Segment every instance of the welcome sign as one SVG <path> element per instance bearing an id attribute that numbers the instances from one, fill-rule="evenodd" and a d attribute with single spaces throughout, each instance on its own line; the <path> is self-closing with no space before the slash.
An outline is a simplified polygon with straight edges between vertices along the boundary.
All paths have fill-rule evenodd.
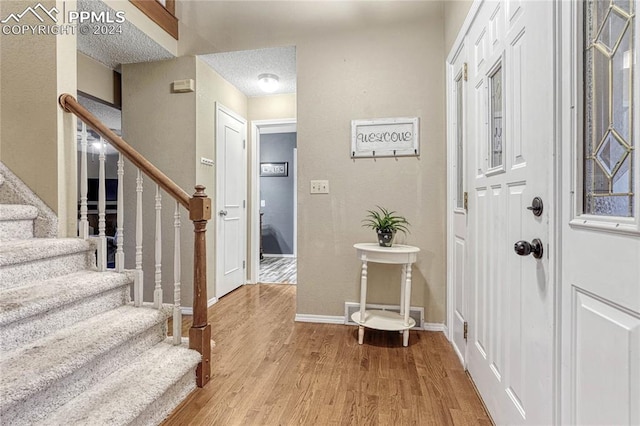
<path id="1" fill-rule="evenodd" d="M 370 120 L 352 120 L 352 131 L 351 158 L 391 157 L 404 156 L 419 156 L 419 122 L 417 117 L 413 118 L 394 118 Z"/>

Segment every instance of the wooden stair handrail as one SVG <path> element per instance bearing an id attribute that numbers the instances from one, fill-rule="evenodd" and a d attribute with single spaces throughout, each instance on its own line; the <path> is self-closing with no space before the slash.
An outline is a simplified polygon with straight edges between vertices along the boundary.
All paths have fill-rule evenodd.
<path id="1" fill-rule="evenodd" d="M 63 93 L 59 98 L 59 103 L 66 112 L 73 113 L 83 121 L 90 127 L 109 142 L 130 161 L 184 207 L 189 211 L 189 202 L 190 198 L 189 194 L 180 187 L 130 145 L 106 126 L 90 112 L 80 104 L 77 101 L 71 94 Z"/>

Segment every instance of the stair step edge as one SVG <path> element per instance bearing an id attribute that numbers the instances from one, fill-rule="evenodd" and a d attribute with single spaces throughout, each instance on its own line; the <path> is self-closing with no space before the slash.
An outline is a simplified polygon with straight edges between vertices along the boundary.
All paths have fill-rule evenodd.
<path id="1" fill-rule="evenodd" d="M 38 211 L 36 207 L 28 205 L 14 204 L 0 204 L 0 222 L 4 221 L 27 220 L 31 220 L 36 219 L 38 215 Z"/>
<path id="2" fill-rule="evenodd" d="M 87 270 L 45 280 L 29 282 L 25 285 L 0 290 L 0 326 L 4 326 L 75 302 L 133 282 L 133 272 L 129 271 L 122 273 L 110 272 L 99 272 Z"/>
<path id="3" fill-rule="evenodd" d="M 50 258 L 63 256 L 82 252 L 95 250 L 95 243 L 77 238 L 34 238 L 32 239 L 7 241 L 0 245 L 0 266 L 10 266 Z"/>
<path id="4" fill-rule="evenodd" d="M 201 358 L 199 353 L 181 346 L 174 346 L 167 340 L 151 348 L 143 354 L 132 364 L 108 376 L 96 386 L 86 391 L 57 410 L 46 420 L 54 424 L 77 425 L 84 424 L 96 424 L 125 425 L 130 423 L 134 420 L 151 404 L 159 398 L 186 374 L 197 366 Z"/>
<path id="5" fill-rule="evenodd" d="M 169 309 L 156 310 L 146 306 L 141 308 L 126 305 L 95 316 L 75 325 L 58 331 L 15 350 L 0 354 L 0 392 L 0 409 L 26 398 L 58 380 L 91 363 L 93 359 L 116 348 L 142 332 L 165 321 L 170 314 Z M 51 356 L 56 352 L 60 353 L 58 357 Z M 24 371 L 30 371 L 30 375 L 25 375 Z"/>

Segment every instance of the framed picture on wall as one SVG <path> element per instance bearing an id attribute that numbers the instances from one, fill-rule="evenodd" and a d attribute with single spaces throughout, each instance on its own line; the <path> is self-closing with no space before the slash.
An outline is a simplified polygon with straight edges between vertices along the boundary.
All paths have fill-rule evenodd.
<path id="1" fill-rule="evenodd" d="M 288 162 L 284 162 L 270 163 L 265 162 L 260 164 L 260 177 L 288 177 Z"/>

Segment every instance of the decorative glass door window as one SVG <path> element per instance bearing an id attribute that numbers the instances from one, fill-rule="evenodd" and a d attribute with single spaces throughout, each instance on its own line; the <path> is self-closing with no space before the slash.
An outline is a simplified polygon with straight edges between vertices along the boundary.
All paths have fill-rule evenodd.
<path id="1" fill-rule="evenodd" d="M 635 66 L 634 49 L 634 29 L 635 23 L 634 0 L 588 0 L 584 6 L 584 91 L 584 213 L 605 216 L 633 217 L 634 213 L 634 191 L 633 184 L 637 166 L 633 164 L 634 137 L 633 120 L 633 75 Z"/>
<path id="2" fill-rule="evenodd" d="M 489 77 L 490 107 L 490 117 L 489 121 L 490 131 L 489 168 L 492 169 L 503 166 L 503 80 L 502 63 L 495 67 Z"/>
<path id="3" fill-rule="evenodd" d="M 460 74 L 455 82 L 456 92 L 456 183 L 457 187 L 456 194 L 456 207 L 460 209 L 464 208 L 464 203 L 463 196 L 464 188 L 463 181 L 464 177 L 463 142 L 463 81 L 462 74 Z"/>

